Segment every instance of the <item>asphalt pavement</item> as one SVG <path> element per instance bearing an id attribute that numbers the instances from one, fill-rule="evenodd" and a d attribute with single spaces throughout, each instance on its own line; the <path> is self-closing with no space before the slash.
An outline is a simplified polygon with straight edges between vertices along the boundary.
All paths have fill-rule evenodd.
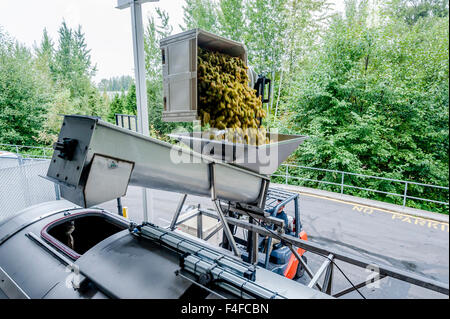
<path id="1" fill-rule="evenodd" d="M 338 251 L 365 257 L 379 264 L 389 265 L 443 282 L 449 283 L 449 223 L 408 215 L 388 210 L 357 204 L 357 198 L 351 202 L 328 198 L 323 196 L 300 193 L 300 213 L 303 229 L 308 233 L 308 240 Z M 361 294 L 367 299 L 384 298 L 447 298 L 449 297 L 393 278 L 383 278 L 376 285 L 359 289 L 360 294 L 356 291 L 343 296 L 347 298 L 363 298 Z M 168 226 L 171 220 L 182 194 L 149 189 L 149 203 L 153 212 L 148 219 L 161 226 Z M 336 263 L 343 272 L 345 276 L 335 267 L 333 278 L 333 293 L 351 287 L 349 280 L 354 284 L 365 281 L 370 274 L 369 270 L 364 269 L 338 261 Z M 122 205 L 128 208 L 130 219 L 140 223 L 143 219 L 142 208 L 142 192 L 140 188 L 130 186 L 126 195 L 122 200 Z M 211 201 L 207 198 L 188 196 L 185 205 L 200 205 L 205 208 L 213 208 Z M 306 252 L 308 263 L 314 271 L 318 269 L 325 258 Z M 112 212 L 117 212 L 117 204 L 115 200 L 99 205 Z M 293 215 L 294 208 L 292 203 L 285 208 L 287 215 Z M 299 281 L 307 282 L 305 277 Z"/>

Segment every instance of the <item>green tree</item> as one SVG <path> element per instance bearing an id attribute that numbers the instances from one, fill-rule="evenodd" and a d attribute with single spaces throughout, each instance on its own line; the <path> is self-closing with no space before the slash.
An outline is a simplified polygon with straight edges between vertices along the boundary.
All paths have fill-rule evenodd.
<path id="1" fill-rule="evenodd" d="M 55 51 L 54 60 L 50 68 L 55 82 L 62 87 L 70 88 L 71 96 L 75 98 L 81 97 L 88 94 L 91 86 L 90 78 L 95 74 L 96 67 L 91 65 L 90 51 L 87 47 L 84 34 L 80 26 L 75 30 L 68 27 L 64 20 L 58 32 L 59 36 L 58 47 Z"/>
<path id="2" fill-rule="evenodd" d="M 20 144 L 31 145 L 36 143 L 36 138 L 42 127 L 44 117 L 44 113 L 50 101 L 45 88 L 39 80 L 39 75 L 33 63 L 31 52 L 26 48 L 18 43 L 14 43 L 9 37 L 0 31 L 0 143 Z"/>
<path id="3" fill-rule="evenodd" d="M 147 90 L 149 117 L 149 123 L 152 134 L 164 139 L 164 134 L 171 132 L 176 127 L 176 123 L 163 122 L 161 119 L 163 108 L 162 68 L 161 63 L 161 51 L 159 47 L 160 40 L 168 36 L 172 33 L 172 27 L 170 26 L 168 14 L 163 10 L 157 8 L 157 18 L 149 17 L 147 27 L 145 31 L 144 42 L 144 49 L 146 54 L 145 61 L 147 81 Z"/>
<path id="4" fill-rule="evenodd" d="M 395 18 L 400 19 L 407 23 L 407 24 L 412 25 L 419 21 L 420 19 L 428 17 L 443 17 L 448 16 L 449 4 L 449 0 L 392 0 L 388 2 L 387 8 L 390 12 Z"/>
<path id="5" fill-rule="evenodd" d="M 203 29 L 207 31 L 213 32 L 217 31 L 217 13 L 215 9 L 215 1 L 203 0 L 186 0 L 185 4 L 183 7 L 184 17 L 183 15 L 184 25 L 180 27 L 184 30 L 189 30 L 195 28 L 199 28 Z"/>
<path id="6" fill-rule="evenodd" d="M 126 75 L 128 76 L 122 75 L 124 76 L 117 77 L 113 77 L 109 79 L 103 79 L 99 82 L 97 88 L 101 91 L 123 91 L 121 90 L 127 91 L 131 85 L 134 81 L 133 77 Z"/>
<path id="7" fill-rule="evenodd" d="M 218 28 L 222 36 L 229 38 L 236 41 L 240 42 L 244 39 L 244 35 L 246 31 L 246 23 L 244 13 L 244 0 L 219 0 L 219 9 L 217 13 L 218 23 L 219 24 Z"/>
<path id="8" fill-rule="evenodd" d="M 45 28 L 43 31 L 43 36 L 40 45 L 34 49 L 36 57 L 36 66 L 41 72 L 46 74 L 50 74 L 50 66 L 53 62 L 54 52 L 54 46 L 53 42 L 49 36 L 47 31 Z"/>
<path id="9" fill-rule="evenodd" d="M 59 30 L 58 45 L 56 49 L 45 28 L 40 46 L 35 49 L 35 64 L 39 72 L 40 80 L 46 88 L 51 102 L 46 111 L 44 130 L 39 133 L 38 141 L 48 144 L 56 140 L 62 120 L 61 116 L 55 114 L 75 114 L 99 116 L 103 118 L 107 118 L 109 114 L 109 105 L 107 96 L 100 94 L 91 81 L 92 76 L 95 75 L 96 67 L 92 65 L 91 60 L 90 51 L 87 47 L 84 34 L 80 25 L 76 30 L 69 28 L 64 21 Z"/>
<path id="10" fill-rule="evenodd" d="M 294 76 L 302 66 L 306 60 L 311 57 L 313 50 L 321 36 L 323 30 L 323 26 L 327 23 L 330 17 L 330 10 L 328 0 L 291 0 L 287 2 L 287 20 L 286 31 L 283 44 L 284 50 L 283 62 L 285 62 L 285 67 L 289 76 Z"/>
<path id="11" fill-rule="evenodd" d="M 135 84 L 132 84 L 125 98 L 124 97 L 123 109 L 122 113 L 125 114 L 131 115 L 135 115 L 137 114 L 136 93 L 136 88 Z"/>
<path id="12" fill-rule="evenodd" d="M 249 53 L 249 62 L 255 69 L 259 73 L 269 73 L 279 71 L 281 64 L 281 59 L 284 51 L 283 38 L 285 34 L 287 25 L 286 23 L 287 19 L 286 0 L 255 0 L 246 2 L 245 12 L 248 22 L 248 28 L 246 33 L 245 40 Z"/>
<path id="13" fill-rule="evenodd" d="M 121 94 L 115 94 L 110 103 L 109 108 L 110 106 L 110 111 L 108 116 L 108 120 L 113 123 L 115 123 L 115 114 L 123 114 L 126 112 L 125 109 L 125 102 L 126 96 L 123 90 Z"/>
<path id="14" fill-rule="evenodd" d="M 52 98 L 51 103 L 47 106 L 45 117 L 41 123 L 42 127 L 37 136 L 37 140 L 45 145 L 50 145 L 51 143 L 56 141 L 62 122 L 62 114 L 79 114 L 76 106 L 71 99 L 70 89 L 61 89 L 56 91 Z"/>
<path id="15" fill-rule="evenodd" d="M 347 171 L 381 175 L 399 179 L 435 184 L 448 185 L 448 17 L 425 17 L 413 25 L 392 16 L 384 16 L 378 26 L 367 26 L 368 8 L 365 2 L 352 2 L 347 8 L 345 17 L 335 17 L 324 37 L 320 49 L 316 51 L 312 64 L 299 73 L 289 101 L 293 106 L 286 117 L 284 126 L 291 132 L 301 132 L 311 136 L 310 141 L 301 146 L 296 153 L 296 159 L 306 165 Z M 376 186 L 390 192 L 402 193 L 392 185 L 368 185 L 357 179 L 352 181 L 361 187 Z M 310 173 L 309 178 L 318 178 L 317 173 Z M 422 196 L 425 189 L 414 188 Z M 354 190 L 358 195 L 361 191 Z"/>

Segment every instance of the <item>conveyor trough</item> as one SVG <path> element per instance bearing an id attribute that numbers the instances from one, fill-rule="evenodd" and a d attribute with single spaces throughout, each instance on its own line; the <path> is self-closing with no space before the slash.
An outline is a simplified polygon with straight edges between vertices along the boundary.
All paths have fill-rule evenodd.
<path id="1" fill-rule="evenodd" d="M 264 201 L 265 191 L 269 181 L 268 177 L 222 162 L 210 157 L 149 137 L 124 129 L 92 117 L 70 115 L 65 117 L 46 178 L 59 184 L 62 197 L 83 207 L 88 207 L 126 195 L 127 186 L 131 185 L 208 197 L 211 196 L 211 166 L 214 166 L 215 196 L 220 200 L 243 203 L 260 207 Z"/>

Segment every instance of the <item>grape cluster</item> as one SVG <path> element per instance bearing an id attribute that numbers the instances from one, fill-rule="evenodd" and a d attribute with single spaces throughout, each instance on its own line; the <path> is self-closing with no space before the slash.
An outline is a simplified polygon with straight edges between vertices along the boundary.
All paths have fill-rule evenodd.
<path id="1" fill-rule="evenodd" d="M 266 143 L 266 132 L 264 128 L 258 130 L 260 119 L 266 116 L 265 112 L 262 107 L 261 99 L 256 96 L 256 90 L 250 88 L 248 84 L 249 80 L 247 72 L 248 69 L 243 60 L 237 57 L 232 57 L 228 55 L 200 48 L 198 48 L 198 106 L 199 114 L 201 118 L 202 126 L 208 125 L 212 128 L 223 131 L 221 134 L 211 134 L 217 139 L 224 139 L 239 143 L 245 143 L 257 145 Z"/>

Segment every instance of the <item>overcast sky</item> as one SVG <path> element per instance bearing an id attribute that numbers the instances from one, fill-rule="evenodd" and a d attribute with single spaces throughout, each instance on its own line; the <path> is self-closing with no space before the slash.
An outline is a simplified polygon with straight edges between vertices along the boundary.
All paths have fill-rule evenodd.
<path id="1" fill-rule="evenodd" d="M 57 31 L 64 19 L 70 27 L 75 27 L 80 23 L 85 34 L 88 46 L 91 50 L 92 61 L 96 64 L 98 70 L 94 79 L 97 83 L 100 79 L 123 75 L 134 75 L 131 29 L 131 16 L 130 9 L 119 10 L 115 8 L 118 0 L 0 0 L 0 27 L 11 36 L 30 47 L 35 43 L 39 43 L 42 37 L 43 28 L 47 28 L 50 35 L 56 43 Z M 183 23 L 183 8 L 184 0 L 161 0 L 160 2 L 143 4 L 143 10 L 144 24 L 150 14 L 155 13 L 154 9 L 157 5 L 167 11 L 175 32 L 181 31 L 178 25 Z M 337 8 L 341 8 L 344 0 L 335 0 Z"/>

